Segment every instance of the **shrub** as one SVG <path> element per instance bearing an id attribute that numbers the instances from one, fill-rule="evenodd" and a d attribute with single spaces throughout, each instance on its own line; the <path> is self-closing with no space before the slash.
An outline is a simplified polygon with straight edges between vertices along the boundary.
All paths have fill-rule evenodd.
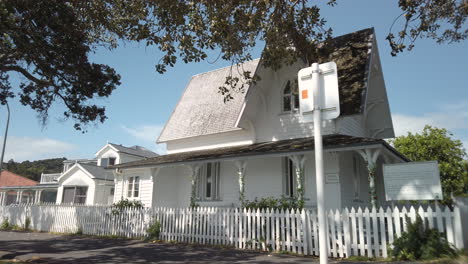
<path id="1" fill-rule="evenodd" d="M 121 213 L 122 211 L 123 210 L 129 208 L 135 208 L 139 209 L 143 208 L 143 203 L 142 205 L 141 201 L 135 200 L 131 201 L 133 200 L 124 199 L 126 200 L 121 200 L 118 202 L 113 204 L 112 207 L 112 213 L 113 215 L 117 215 Z"/>
<path id="2" fill-rule="evenodd" d="M 11 230 L 16 231 L 21 231 L 24 229 L 20 226 L 16 225 L 12 225 L 11 228 Z"/>
<path id="3" fill-rule="evenodd" d="M 83 235 L 83 231 L 81 226 L 78 226 L 77 229 L 78 230 L 74 233 L 72 234 L 78 236 L 79 236 Z"/>
<path id="4" fill-rule="evenodd" d="M 9 230 L 11 227 L 9 222 L 8 219 L 5 219 L 0 226 L 0 230 Z"/>
<path id="5" fill-rule="evenodd" d="M 26 231 L 30 230 L 31 219 L 28 217 L 26 217 L 24 225 L 24 230 Z"/>
<path id="6" fill-rule="evenodd" d="M 392 257 L 398 260 L 425 260 L 438 258 L 447 256 L 451 257 L 455 257 L 457 254 L 450 244 L 446 241 L 444 236 L 435 229 L 425 229 L 421 217 L 418 215 L 414 224 L 407 220 L 407 232 L 403 232 L 401 236 L 394 241 L 393 245 L 393 249 L 389 250 Z"/>
<path id="7" fill-rule="evenodd" d="M 256 197 L 252 202 L 247 200 L 243 203 L 243 207 L 249 209 L 281 209 L 285 210 L 298 209 L 302 209 L 303 207 L 303 203 L 302 203 L 295 198 L 287 198 L 283 196 L 279 199 L 272 197 L 267 197 L 261 198 L 259 201 Z"/>
<path id="8" fill-rule="evenodd" d="M 160 223 L 159 221 L 155 221 L 154 223 L 149 226 L 147 230 L 148 238 L 148 239 L 153 240 L 159 239 L 160 231 Z"/>

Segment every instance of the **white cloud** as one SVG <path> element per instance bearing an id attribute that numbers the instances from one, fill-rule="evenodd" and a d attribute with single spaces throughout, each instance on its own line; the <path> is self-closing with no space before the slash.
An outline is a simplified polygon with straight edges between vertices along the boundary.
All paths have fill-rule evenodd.
<path id="1" fill-rule="evenodd" d="M 7 140 L 5 152 L 4 163 L 13 158 L 15 161 L 36 160 L 69 156 L 70 152 L 77 149 L 76 145 L 61 141 L 49 138 L 43 138 L 21 137 L 9 136 Z M 1 142 L 3 142 L 3 137 L 1 137 Z"/>
<path id="2" fill-rule="evenodd" d="M 163 126 L 159 125 L 143 125 L 135 128 L 131 128 L 124 126 L 122 126 L 123 130 L 130 135 L 146 144 L 152 143 L 150 149 L 158 153 L 159 154 L 163 154 L 167 153 L 166 144 L 155 144 L 155 143 L 161 132 L 163 128 Z"/>
<path id="3" fill-rule="evenodd" d="M 406 135 L 408 132 L 415 133 L 421 132 L 425 125 L 429 125 L 446 129 L 453 133 L 455 139 L 460 139 L 464 144 L 466 149 L 468 146 L 468 100 L 448 105 L 443 105 L 434 111 L 420 115 L 402 114 L 400 113 L 392 115 L 393 122 L 396 136 Z"/>

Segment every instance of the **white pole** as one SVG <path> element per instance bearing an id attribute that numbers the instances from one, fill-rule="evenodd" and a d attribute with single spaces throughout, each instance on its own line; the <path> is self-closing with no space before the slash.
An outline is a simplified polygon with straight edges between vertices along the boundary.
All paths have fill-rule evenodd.
<path id="1" fill-rule="evenodd" d="M 328 264 L 328 249 L 326 223 L 326 216 L 324 200 L 324 181 L 323 158 L 323 152 L 322 137 L 321 126 L 322 122 L 321 113 L 321 101 L 320 80 L 319 63 L 312 63 L 312 87 L 314 98 L 314 132 L 315 152 L 316 174 L 317 203 L 319 231 L 320 264 Z"/>

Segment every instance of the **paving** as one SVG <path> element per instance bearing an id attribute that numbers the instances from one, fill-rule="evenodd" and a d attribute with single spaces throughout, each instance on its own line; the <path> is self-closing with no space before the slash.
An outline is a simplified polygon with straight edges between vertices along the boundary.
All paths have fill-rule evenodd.
<path id="1" fill-rule="evenodd" d="M 278 263 L 318 263 L 318 259 L 313 257 L 307 257 L 242 250 L 194 245 L 163 243 L 150 243 L 137 240 L 115 239 L 110 239 L 80 236 L 71 236 L 32 232 L 6 232 L 0 231 L 0 259 L 13 259 L 37 263 L 78 263 L 82 264 L 91 263 L 206 263 L 257 263 L 261 264 Z M 329 263 L 346 263 L 332 261 Z"/>

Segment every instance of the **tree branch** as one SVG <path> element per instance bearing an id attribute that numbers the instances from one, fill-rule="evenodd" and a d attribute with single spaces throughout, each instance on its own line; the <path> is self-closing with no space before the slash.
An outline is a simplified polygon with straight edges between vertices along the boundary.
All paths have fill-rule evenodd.
<path id="1" fill-rule="evenodd" d="M 16 65 L 11 65 L 13 66 L 0 66 L 0 70 L 3 71 L 15 71 L 22 74 L 24 76 L 29 79 L 29 80 L 41 85 L 47 86 L 52 85 L 52 83 L 48 81 L 36 78 L 36 77 L 31 74 L 26 70 Z"/>

